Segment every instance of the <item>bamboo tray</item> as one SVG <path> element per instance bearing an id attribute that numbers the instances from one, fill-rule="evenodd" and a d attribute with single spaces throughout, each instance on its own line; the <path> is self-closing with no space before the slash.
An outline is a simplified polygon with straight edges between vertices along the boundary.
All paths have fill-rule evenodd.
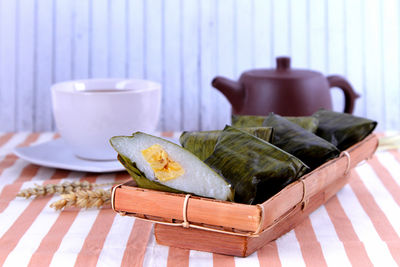
<path id="1" fill-rule="evenodd" d="M 349 148 L 337 158 L 330 161 L 292 183 L 271 198 L 259 205 L 247 205 L 182 194 L 177 194 L 138 188 L 133 181 L 114 187 L 112 191 L 112 206 L 114 210 L 122 215 L 134 216 L 138 218 L 156 222 L 154 231 L 156 239 L 159 244 L 187 249 L 191 249 L 236 256 L 248 256 L 261 247 L 292 229 L 313 211 L 334 195 L 347 183 L 349 171 L 364 160 L 370 159 L 378 147 L 378 138 L 372 133 L 362 141 Z"/>

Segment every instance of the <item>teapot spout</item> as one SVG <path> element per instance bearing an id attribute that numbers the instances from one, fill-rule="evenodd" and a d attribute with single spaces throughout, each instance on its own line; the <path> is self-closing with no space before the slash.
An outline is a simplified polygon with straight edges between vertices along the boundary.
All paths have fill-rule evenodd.
<path id="1" fill-rule="evenodd" d="M 217 76 L 212 81 L 212 86 L 218 90 L 223 94 L 225 95 L 225 96 L 231 104 L 235 113 L 236 113 L 240 112 L 243 107 L 244 103 L 245 92 L 243 86 L 239 83 L 223 77 Z"/>

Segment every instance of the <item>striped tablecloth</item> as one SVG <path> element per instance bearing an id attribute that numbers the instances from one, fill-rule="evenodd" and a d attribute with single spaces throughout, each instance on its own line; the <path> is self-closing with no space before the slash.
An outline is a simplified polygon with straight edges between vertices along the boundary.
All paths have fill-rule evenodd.
<path id="1" fill-rule="evenodd" d="M 60 196 L 50 196 L 27 200 L 15 197 L 20 190 L 37 184 L 56 183 L 67 181 L 85 180 L 102 183 L 128 179 L 128 175 L 123 172 L 112 174 L 96 174 L 75 172 L 46 168 L 30 164 L 12 154 L 12 149 L 17 146 L 33 145 L 50 140 L 56 136 L 52 133 L 33 134 L 20 133 L 16 134 L 0 134 L 0 266 L 112 266 L 289 266 L 372 266 L 400 266 L 400 155 L 398 151 L 379 152 L 372 160 L 353 171 L 350 183 L 328 202 L 315 211 L 298 227 L 246 258 L 233 257 L 203 252 L 171 248 L 159 245 L 155 242 L 152 224 L 131 218 L 117 215 L 109 208 L 84 210 L 70 209 L 58 212 L 49 207 L 50 203 L 57 200 Z"/>

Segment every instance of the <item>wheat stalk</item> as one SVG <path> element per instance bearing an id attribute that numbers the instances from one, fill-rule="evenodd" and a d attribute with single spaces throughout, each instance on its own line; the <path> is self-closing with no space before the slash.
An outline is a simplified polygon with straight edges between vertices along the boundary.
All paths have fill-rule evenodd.
<path id="1" fill-rule="evenodd" d="M 38 197 L 53 194 L 61 194 L 62 199 L 54 202 L 49 206 L 56 210 L 60 210 L 67 207 L 89 208 L 94 207 L 98 208 L 107 204 L 110 203 L 111 195 L 110 190 L 99 189 L 93 190 L 95 188 L 113 185 L 115 183 L 98 184 L 85 181 L 81 182 L 76 181 L 74 182 L 66 182 L 59 184 L 36 185 L 32 188 L 28 188 L 20 191 L 17 196 L 26 198 L 30 198 L 32 196 Z"/>
<path id="2" fill-rule="evenodd" d="M 35 187 L 25 189 L 20 191 L 17 196 L 26 198 L 30 198 L 32 196 L 38 197 L 40 196 L 44 196 L 52 194 L 67 194 L 72 192 L 76 192 L 82 190 L 90 190 L 94 188 L 108 185 L 112 185 L 112 183 L 106 184 L 99 184 L 91 183 L 87 181 L 80 182 L 76 181 L 74 182 L 65 182 L 61 184 L 57 184 L 35 185 Z"/>
<path id="3" fill-rule="evenodd" d="M 62 195 L 62 199 L 52 203 L 50 206 L 56 210 L 60 210 L 67 207 L 89 208 L 94 207 L 98 208 L 107 204 L 110 203 L 111 195 L 110 190 L 99 189 L 94 190 L 82 190 Z"/>

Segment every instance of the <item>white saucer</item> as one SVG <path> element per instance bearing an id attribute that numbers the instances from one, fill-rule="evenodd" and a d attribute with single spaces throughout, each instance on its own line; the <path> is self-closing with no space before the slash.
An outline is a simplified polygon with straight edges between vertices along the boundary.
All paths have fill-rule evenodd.
<path id="1" fill-rule="evenodd" d="M 48 167 L 64 169 L 76 171 L 93 172 L 99 173 L 121 171 L 125 169 L 119 161 L 94 161 L 82 159 L 75 156 L 62 138 L 60 138 L 55 140 L 49 141 L 38 145 L 25 147 L 21 147 L 14 149 L 14 153 L 19 157 L 25 160 L 35 164 Z"/>

